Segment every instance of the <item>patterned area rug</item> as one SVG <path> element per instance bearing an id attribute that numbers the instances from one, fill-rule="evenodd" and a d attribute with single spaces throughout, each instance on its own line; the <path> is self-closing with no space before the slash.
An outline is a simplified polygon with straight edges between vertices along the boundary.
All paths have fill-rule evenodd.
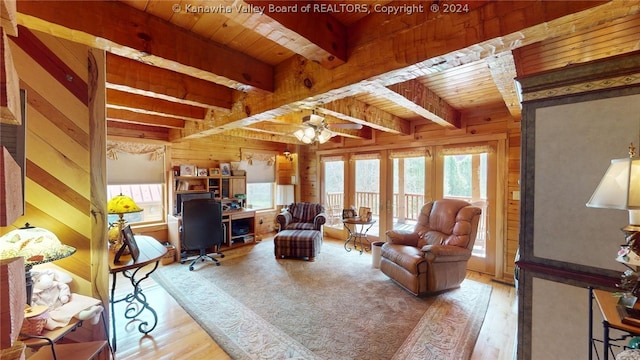
<path id="1" fill-rule="evenodd" d="M 371 268 L 371 255 L 345 251 L 339 242 L 325 240 L 320 256 L 313 262 L 291 259 L 275 259 L 272 240 L 265 240 L 251 248 L 246 255 L 233 256 L 231 251 L 221 260 L 222 266 L 216 266 L 209 262 L 197 263 L 194 271 L 189 271 L 187 264 L 176 263 L 161 267 L 152 275 L 233 359 L 468 359 L 473 349 L 489 303 L 491 289 L 489 285 L 465 280 L 460 288 L 433 297 L 417 298 L 400 288 L 377 269 Z"/>

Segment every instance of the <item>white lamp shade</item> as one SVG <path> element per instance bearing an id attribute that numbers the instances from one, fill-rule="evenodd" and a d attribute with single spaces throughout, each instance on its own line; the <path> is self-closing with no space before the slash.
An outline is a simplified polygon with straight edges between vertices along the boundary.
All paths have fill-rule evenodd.
<path id="1" fill-rule="evenodd" d="M 604 176 L 587 204 L 588 207 L 629 210 L 640 210 L 640 158 L 627 158 L 625 159 L 617 159 L 611 160 L 611 164 L 607 170 Z"/>
<path id="2" fill-rule="evenodd" d="M 281 205 L 283 206 L 288 205 L 294 202 L 294 185 L 277 185 L 276 192 L 276 205 Z"/>
<path id="3" fill-rule="evenodd" d="M 640 158 L 626 158 L 624 159 L 613 159 L 604 176 L 587 204 L 588 207 L 627 210 L 629 211 L 629 222 L 633 225 L 640 225 Z"/>

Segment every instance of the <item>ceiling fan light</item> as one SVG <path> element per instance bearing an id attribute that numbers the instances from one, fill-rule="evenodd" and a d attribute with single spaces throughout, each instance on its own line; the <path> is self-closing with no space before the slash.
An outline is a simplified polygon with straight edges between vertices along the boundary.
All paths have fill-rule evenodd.
<path id="1" fill-rule="evenodd" d="M 304 137 L 304 131 L 301 129 L 297 130 L 292 134 L 301 142 Z"/>
<path id="2" fill-rule="evenodd" d="M 315 125 L 319 125 L 323 123 L 324 119 L 325 118 L 314 113 L 310 115 L 309 120 L 308 122 Z"/>
<path id="3" fill-rule="evenodd" d="M 332 136 L 332 132 L 325 128 L 323 128 L 318 134 L 318 141 L 321 145 L 322 144 L 328 141 Z"/>

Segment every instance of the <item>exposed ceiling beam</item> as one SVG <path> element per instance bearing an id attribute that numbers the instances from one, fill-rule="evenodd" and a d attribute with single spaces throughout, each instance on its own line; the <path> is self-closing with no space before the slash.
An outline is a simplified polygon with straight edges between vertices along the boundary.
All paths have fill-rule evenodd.
<path id="1" fill-rule="evenodd" d="M 117 54 L 121 56 L 142 61 L 149 64 L 211 81 L 238 90 L 248 90 L 252 88 L 273 92 L 273 68 L 267 64 L 236 51 L 196 36 L 177 26 L 117 1 L 96 1 L 84 3 L 81 7 L 75 1 L 18 1 L 18 20 L 20 24 L 30 28 Z"/>
<path id="2" fill-rule="evenodd" d="M 142 139 L 168 142 L 169 132 L 167 128 L 152 126 L 147 126 L 136 124 L 122 122 L 118 122 L 107 120 L 107 135 L 110 137 L 121 137 Z"/>
<path id="3" fill-rule="evenodd" d="M 404 108 L 414 112 L 424 118 L 447 128 L 460 128 L 460 113 L 452 107 L 436 94 L 421 83 L 415 79 L 401 83 L 379 88 L 373 91 L 374 94 L 385 98 Z"/>
<path id="4" fill-rule="evenodd" d="M 324 67 L 330 69 L 345 63 L 347 59 L 347 28 L 330 15 L 330 11 L 326 11 L 328 4 L 304 1 L 293 1 L 265 2 L 261 0 L 244 0 L 246 4 L 254 6 L 265 12 L 264 14 L 255 13 L 248 18 L 243 19 L 242 25 L 252 30 L 292 51 L 320 64 Z M 234 7 L 244 2 L 235 0 Z"/>
<path id="5" fill-rule="evenodd" d="M 107 107 L 124 109 L 135 112 L 150 114 L 161 116 L 169 116 L 189 120 L 203 120 L 207 112 L 205 108 L 184 104 L 175 103 L 170 101 L 146 96 L 142 95 L 134 94 L 112 89 L 107 89 L 106 94 L 107 100 Z"/>
<path id="6" fill-rule="evenodd" d="M 300 102 L 313 107 L 367 91 L 369 87 L 387 86 L 413 79 L 441 70 L 483 59 L 494 54 L 513 49 L 560 33 L 573 31 L 572 22 L 588 27 L 595 19 L 614 18 L 628 15 L 629 7 L 615 2 L 607 3 L 601 8 L 575 14 L 581 8 L 595 7 L 603 2 L 584 2 L 575 6 L 552 9 L 552 4 L 536 2 L 509 2 L 497 4 L 492 2 L 455 17 L 456 21 L 452 23 L 452 16 L 439 16 L 423 22 L 417 22 L 409 28 L 390 29 L 374 42 L 360 44 L 349 50 L 349 62 L 332 70 L 324 68 L 313 62 L 294 57 L 276 66 L 275 76 L 278 86 L 272 94 L 261 94 L 249 93 L 241 99 L 241 104 L 235 104 L 232 111 L 216 121 L 218 127 L 190 128 L 170 132 L 171 141 L 193 137 L 200 137 L 218 133 L 230 128 L 245 126 L 290 112 L 291 105 Z M 363 34 L 366 29 L 377 32 L 377 23 L 366 21 L 357 24 Z M 515 21 L 513 15 L 508 15 L 511 8 L 521 18 Z M 484 31 L 488 23 L 492 24 L 491 28 L 500 30 Z M 406 16 L 393 17 L 394 21 L 401 21 Z M 525 13 L 528 21 L 522 22 Z M 415 22 L 407 16 L 407 21 Z"/>
<path id="7" fill-rule="evenodd" d="M 371 128 L 391 133 L 408 135 L 411 131 L 411 126 L 409 121 L 393 115 L 380 109 L 367 104 L 354 98 L 348 98 L 339 100 L 323 105 L 317 109 L 318 112 L 358 124 L 361 124 Z"/>
<path id="8" fill-rule="evenodd" d="M 125 109 L 107 107 L 106 119 L 109 120 L 134 124 L 144 125 L 167 128 L 181 128 L 185 126 L 185 120 L 173 117 L 161 116 L 150 114 L 136 112 Z"/>
<path id="9" fill-rule="evenodd" d="M 521 117 L 521 101 L 519 97 L 515 79 L 517 75 L 513 54 L 510 52 L 504 52 L 485 59 L 495 83 L 504 100 L 506 106 L 510 113 L 514 118 L 519 120 Z"/>
<path id="10" fill-rule="evenodd" d="M 106 62 L 107 70 L 107 87 L 136 94 L 161 98 L 171 101 L 181 103 L 205 107 L 217 107 L 230 110 L 232 99 L 232 89 L 211 82 L 150 65 L 137 61 L 115 55 L 107 52 Z"/>

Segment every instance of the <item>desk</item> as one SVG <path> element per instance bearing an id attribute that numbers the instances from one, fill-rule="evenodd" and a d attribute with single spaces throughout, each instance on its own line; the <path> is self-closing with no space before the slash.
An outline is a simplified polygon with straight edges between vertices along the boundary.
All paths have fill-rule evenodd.
<path id="1" fill-rule="evenodd" d="M 255 243 L 255 210 L 242 209 L 233 211 L 222 211 L 224 231 L 225 236 L 220 251 L 238 246 Z M 181 234 L 180 229 L 182 225 L 182 220 L 181 216 L 173 215 L 168 215 L 167 223 L 168 229 L 168 242 L 176 248 L 176 252 L 175 261 L 180 261 L 182 252 L 181 241 Z M 237 230 L 243 227 L 248 227 L 249 232 L 240 234 Z"/>
<path id="2" fill-rule="evenodd" d="M 344 246 L 345 250 L 349 252 L 352 250 L 348 243 L 352 242 L 354 250 L 358 250 L 358 242 L 360 246 L 360 254 L 371 249 L 371 244 L 367 237 L 367 233 L 376 221 L 374 220 L 367 221 L 356 218 L 346 218 L 348 219 L 343 219 L 343 223 L 349 234 L 349 235 L 345 242 Z M 369 245 L 368 249 L 364 247 L 363 242 L 363 238 Z M 348 226 L 353 225 L 353 229 Z M 360 230 L 358 230 L 358 226 L 360 226 Z"/>
<path id="3" fill-rule="evenodd" d="M 603 345 L 603 359 L 608 360 L 610 355 L 615 358 L 610 342 L 622 341 L 632 336 L 640 336 L 640 328 L 635 326 L 629 325 L 622 323 L 620 315 L 618 314 L 617 307 L 618 298 L 613 296 L 611 292 L 589 288 L 590 305 L 589 314 L 589 360 L 593 358 L 593 351 L 595 350 L 597 358 L 600 359 L 592 331 L 593 327 L 593 302 L 595 301 L 603 317 L 603 337 L 602 341 Z M 610 339 L 610 328 L 621 330 L 629 335 L 624 335 L 620 338 Z"/>
<path id="4" fill-rule="evenodd" d="M 125 313 L 125 318 L 130 319 L 134 319 L 140 315 L 144 311 L 148 311 L 153 317 L 153 321 L 151 325 L 147 321 L 143 321 L 138 325 L 138 330 L 145 335 L 152 331 L 157 325 L 158 318 L 157 314 L 147 301 L 146 297 L 143 293 L 140 283 L 147 278 L 157 269 L 159 261 L 167 252 L 166 247 L 150 236 L 135 235 L 135 239 L 140 251 L 139 257 L 137 261 L 133 261 L 130 255 L 123 256 L 118 264 L 114 264 L 115 252 L 109 251 L 109 271 L 112 276 L 112 283 L 110 300 L 111 306 L 112 327 L 113 331 L 112 338 L 112 346 L 114 353 L 116 350 L 116 327 L 114 305 L 119 302 L 126 301 L 127 305 Z M 124 277 L 129 278 L 133 288 L 132 292 L 120 299 L 115 299 L 115 293 L 117 273 L 122 273 Z M 145 266 L 154 263 L 150 271 L 142 271 Z M 142 274 L 138 275 L 141 270 Z"/>

